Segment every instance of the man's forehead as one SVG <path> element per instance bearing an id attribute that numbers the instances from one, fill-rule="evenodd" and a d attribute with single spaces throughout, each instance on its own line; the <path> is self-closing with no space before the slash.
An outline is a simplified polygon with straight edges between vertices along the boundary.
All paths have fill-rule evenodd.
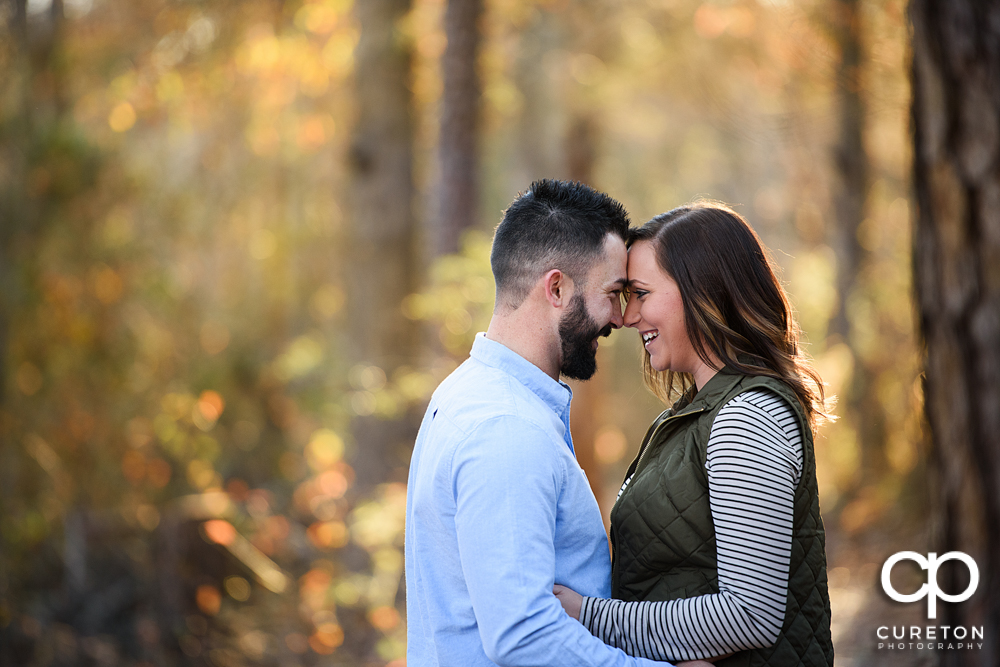
<path id="1" fill-rule="evenodd" d="M 622 289 L 626 287 L 628 283 L 627 277 L 622 276 L 617 278 L 607 281 L 605 285 L 606 287 Z"/>
<path id="2" fill-rule="evenodd" d="M 600 266 L 602 288 L 624 287 L 627 280 L 627 251 L 624 243 L 617 235 L 609 234 L 605 240 Z"/>
<path id="3" fill-rule="evenodd" d="M 620 266 L 616 266 L 614 262 L 606 261 L 600 269 L 593 272 L 593 276 L 599 278 L 598 283 L 602 289 L 609 290 L 618 289 L 622 289 L 627 285 L 628 281 L 625 265 Z"/>

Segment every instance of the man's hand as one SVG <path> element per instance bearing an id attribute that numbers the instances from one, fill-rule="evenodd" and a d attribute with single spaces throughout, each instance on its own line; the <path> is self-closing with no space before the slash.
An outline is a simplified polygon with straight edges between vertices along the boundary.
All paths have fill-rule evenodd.
<path id="1" fill-rule="evenodd" d="M 553 592 L 569 616 L 579 621 L 583 598 L 582 596 L 571 589 L 561 585 L 555 584 L 553 588 Z"/>

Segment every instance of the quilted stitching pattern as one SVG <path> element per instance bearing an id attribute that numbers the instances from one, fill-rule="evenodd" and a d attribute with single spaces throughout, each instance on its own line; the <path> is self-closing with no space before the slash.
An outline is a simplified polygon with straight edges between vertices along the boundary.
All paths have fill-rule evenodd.
<path id="1" fill-rule="evenodd" d="M 655 423 L 636 463 L 632 480 L 612 510 L 614 558 L 612 580 L 612 596 L 625 600 L 671 600 L 718 592 L 715 538 L 709 504 L 705 461 L 708 436 L 716 414 L 727 401 L 742 391 L 762 386 L 783 396 L 795 409 L 801 424 L 806 424 L 795 396 L 780 382 L 767 379 L 718 374 L 692 403 L 687 395 Z M 796 493 L 793 524 L 794 531 L 785 622 L 776 644 L 768 648 L 742 652 L 717 663 L 718 667 L 822 665 L 833 666 L 833 651 L 830 633 L 830 609 L 826 577 L 825 537 L 819 507 L 811 432 L 804 427 L 803 475 Z"/>

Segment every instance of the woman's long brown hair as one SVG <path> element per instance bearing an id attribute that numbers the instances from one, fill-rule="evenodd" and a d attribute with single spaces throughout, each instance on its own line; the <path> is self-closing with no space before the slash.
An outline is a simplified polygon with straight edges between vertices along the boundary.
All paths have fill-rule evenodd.
<path id="1" fill-rule="evenodd" d="M 659 266 L 677 283 L 682 300 L 687 334 L 698 356 L 709 364 L 709 352 L 726 366 L 745 375 L 774 377 L 784 382 L 795 392 L 812 426 L 831 417 L 821 378 L 800 348 L 800 330 L 793 316 L 788 298 L 775 272 L 774 263 L 755 232 L 739 214 L 723 204 L 703 201 L 679 207 L 658 216 L 630 233 L 629 247 L 639 242 L 652 242 Z M 647 352 L 642 359 L 646 385 L 667 404 L 694 383 L 689 374 L 653 370 Z"/>

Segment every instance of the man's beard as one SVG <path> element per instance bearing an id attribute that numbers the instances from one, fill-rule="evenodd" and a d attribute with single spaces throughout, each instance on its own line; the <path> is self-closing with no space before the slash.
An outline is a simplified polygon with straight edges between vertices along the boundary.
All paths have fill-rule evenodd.
<path id="1" fill-rule="evenodd" d="M 597 370 L 596 351 L 593 346 L 593 342 L 596 338 L 609 336 L 613 328 L 609 322 L 602 330 L 588 312 L 582 295 L 578 294 L 573 297 L 569 309 L 559 323 L 559 330 L 562 352 L 561 374 L 574 380 L 589 380 Z"/>

